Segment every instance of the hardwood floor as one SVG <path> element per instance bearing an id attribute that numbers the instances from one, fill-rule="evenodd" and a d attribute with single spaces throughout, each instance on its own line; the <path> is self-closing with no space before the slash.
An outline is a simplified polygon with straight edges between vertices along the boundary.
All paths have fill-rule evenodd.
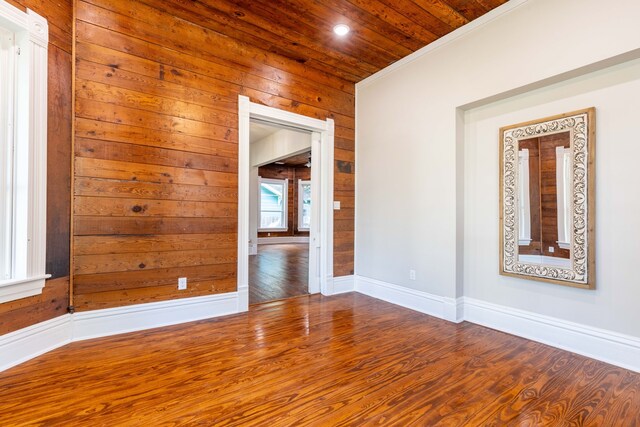
<path id="1" fill-rule="evenodd" d="M 254 306 L 249 313 L 71 344 L 0 374 L 0 426 L 38 425 L 57 426 L 156 426 L 160 425 L 281 426 L 413 426 L 640 426 L 640 374 L 469 323 L 453 324 L 355 293 L 330 297 L 310 296 Z"/>
<path id="2" fill-rule="evenodd" d="M 258 255 L 249 257 L 249 300 L 250 304 L 260 303 L 294 297 L 308 294 L 308 282 L 309 266 L 308 262 L 309 248 L 308 244 L 270 244 L 259 246 Z"/>

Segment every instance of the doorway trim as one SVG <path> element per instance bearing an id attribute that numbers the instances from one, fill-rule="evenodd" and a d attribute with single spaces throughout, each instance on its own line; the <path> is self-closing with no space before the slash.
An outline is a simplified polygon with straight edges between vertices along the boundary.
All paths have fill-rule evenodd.
<path id="1" fill-rule="evenodd" d="M 249 207 L 250 143 L 250 119 L 260 119 L 277 124 L 295 127 L 320 134 L 319 152 L 320 156 L 319 219 L 317 236 L 311 236 L 309 244 L 314 245 L 314 238 L 319 240 L 320 253 L 319 258 L 319 272 L 320 292 L 324 295 L 331 295 L 333 290 L 333 222 L 334 142 L 334 119 L 321 120 L 251 102 L 249 98 L 240 94 L 238 100 L 239 108 L 238 187 L 238 246 L 237 275 L 238 311 L 247 311 L 249 306 Z"/>

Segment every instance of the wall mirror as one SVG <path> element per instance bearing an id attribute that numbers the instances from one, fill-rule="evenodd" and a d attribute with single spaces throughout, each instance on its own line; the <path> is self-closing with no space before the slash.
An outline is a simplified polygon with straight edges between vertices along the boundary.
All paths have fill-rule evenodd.
<path id="1" fill-rule="evenodd" d="M 501 274 L 591 289 L 595 288 L 594 203 L 595 108 L 578 111 L 500 128 L 500 270 Z"/>

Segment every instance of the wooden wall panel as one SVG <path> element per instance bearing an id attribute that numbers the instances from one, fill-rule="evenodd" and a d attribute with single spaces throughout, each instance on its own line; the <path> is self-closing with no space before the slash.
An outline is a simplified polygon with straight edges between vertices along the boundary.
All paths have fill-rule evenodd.
<path id="1" fill-rule="evenodd" d="M 0 305 L 0 335 L 15 331 L 59 316 L 67 313 L 69 293 L 69 276 L 62 277 L 48 280 L 42 294 L 5 303 Z"/>
<path id="2" fill-rule="evenodd" d="M 302 63 L 282 50 L 268 48 L 263 39 L 267 34 L 246 23 L 243 30 L 221 23 L 221 11 L 234 9 L 233 2 L 216 2 L 208 5 L 217 18 L 203 18 L 203 4 L 195 2 L 144 0 L 122 2 L 117 0 L 90 0 L 77 2 L 75 134 L 74 171 L 74 305 L 78 311 L 232 291 L 236 289 L 238 94 L 249 96 L 255 102 L 321 119 L 334 118 L 336 126 L 336 199 L 342 200 L 344 208 L 336 214 L 334 276 L 353 273 L 354 187 L 354 76 L 340 60 L 340 53 L 324 52 L 328 65 Z M 177 292 L 177 277 L 189 278 L 189 290 Z"/>
<path id="3" fill-rule="evenodd" d="M 49 24 L 48 69 L 48 115 L 47 214 L 47 241 L 46 272 L 52 274 L 52 279 L 48 280 L 41 295 L 25 298 L 0 305 L 0 335 L 50 319 L 66 313 L 68 304 L 69 280 L 70 204 L 71 123 L 72 119 L 72 30 L 73 16 L 71 0 L 12 0 L 8 2 L 22 10 L 30 9 L 46 18 Z"/>
<path id="4" fill-rule="evenodd" d="M 311 180 L 311 169 L 306 167 L 297 167 L 282 165 L 267 165 L 259 168 L 258 175 L 264 178 L 285 179 L 289 179 L 288 194 L 288 230 L 285 232 L 259 232 L 257 237 L 275 237 L 298 236 L 308 236 L 310 232 L 300 231 L 298 229 L 298 180 Z"/>

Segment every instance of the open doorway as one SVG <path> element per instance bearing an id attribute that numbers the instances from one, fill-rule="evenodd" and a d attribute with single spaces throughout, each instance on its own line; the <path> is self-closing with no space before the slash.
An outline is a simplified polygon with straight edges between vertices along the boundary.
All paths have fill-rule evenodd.
<path id="1" fill-rule="evenodd" d="M 251 102 L 248 97 L 240 95 L 239 100 L 238 194 L 238 311 L 245 311 L 249 309 L 249 255 L 254 249 L 253 245 L 258 243 L 251 236 L 250 220 L 257 220 L 257 211 L 254 216 L 250 214 L 251 186 L 252 178 L 250 153 L 251 149 L 250 137 L 251 121 L 267 123 L 281 128 L 307 132 L 311 134 L 311 156 L 313 164 L 311 170 L 311 209 L 309 233 L 308 270 L 308 293 L 333 294 L 333 191 L 334 157 L 334 123 L 332 119 L 321 120 Z"/>
<path id="2" fill-rule="evenodd" d="M 249 231 L 249 304 L 254 304 L 290 298 L 309 294 L 310 271 L 309 266 L 310 247 L 309 240 L 312 212 L 311 180 L 312 176 L 312 132 L 253 119 L 250 125 L 250 152 Z"/>

